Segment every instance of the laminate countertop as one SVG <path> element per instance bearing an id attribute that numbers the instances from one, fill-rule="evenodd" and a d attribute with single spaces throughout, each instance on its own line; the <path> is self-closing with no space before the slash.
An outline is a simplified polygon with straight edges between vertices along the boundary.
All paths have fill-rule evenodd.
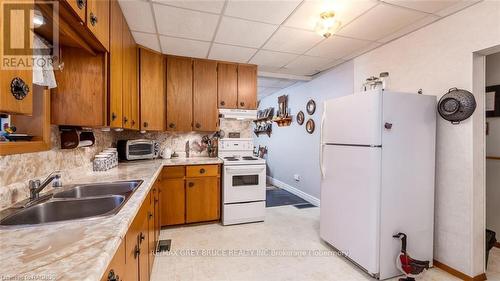
<path id="1" fill-rule="evenodd" d="M 138 161 L 121 164 L 117 167 L 105 172 L 95 172 L 84 169 L 71 177 L 71 182 L 65 182 L 62 177 L 64 185 L 72 184 L 142 179 L 144 181 L 133 194 L 117 214 L 112 216 L 52 223 L 43 225 L 25 226 L 0 227 L 0 279 L 5 280 L 81 280 L 98 281 L 103 275 L 137 213 L 156 179 L 164 166 L 214 164 L 223 164 L 219 158 L 198 157 L 178 159 Z"/>

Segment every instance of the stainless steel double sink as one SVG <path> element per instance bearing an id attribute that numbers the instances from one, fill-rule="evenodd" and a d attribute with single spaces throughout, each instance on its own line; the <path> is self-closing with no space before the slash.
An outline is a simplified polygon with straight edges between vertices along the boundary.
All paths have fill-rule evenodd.
<path id="1" fill-rule="evenodd" d="M 7 210 L 8 214 L 0 221 L 0 225 L 4 226 L 27 225 L 34 225 L 62 221 L 108 216 L 116 214 L 136 190 L 143 182 L 142 180 L 131 180 L 129 181 L 124 181 L 101 183 L 83 184 L 69 187 L 42 198 L 34 202 L 17 206 Z"/>

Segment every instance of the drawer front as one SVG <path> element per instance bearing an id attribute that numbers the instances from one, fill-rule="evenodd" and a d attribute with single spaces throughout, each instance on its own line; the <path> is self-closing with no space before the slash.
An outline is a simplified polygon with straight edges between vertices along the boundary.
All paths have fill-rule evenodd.
<path id="1" fill-rule="evenodd" d="M 185 166 L 173 166 L 171 167 L 164 167 L 162 171 L 162 178 L 166 179 L 177 178 L 183 178 L 185 175 Z"/>
<path id="2" fill-rule="evenodd" d="M 196 165 L 192 166 L 187 166 L 186 169 L 186 173 L 187 177 L 206 177 L 215 176 L 219 175 L 219 169 L 218 165 Z"/>

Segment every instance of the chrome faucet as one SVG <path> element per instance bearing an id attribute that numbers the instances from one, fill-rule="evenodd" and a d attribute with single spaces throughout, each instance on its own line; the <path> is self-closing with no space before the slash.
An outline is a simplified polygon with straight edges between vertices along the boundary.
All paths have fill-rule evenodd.
<path id="1" fill-rule="evenodd" d="M 34 200 L 39 198 L 39 195 L 42 190 L 52 182 L 52 186 L 55 187 L 62 187 L 62 183 L 60 179 L 61 177 L 61 172 L 59 171 L 53 171 L 44 181 L 36 180 L 30 180 L 29 183 L 30 196 L 30 200 Z"/>

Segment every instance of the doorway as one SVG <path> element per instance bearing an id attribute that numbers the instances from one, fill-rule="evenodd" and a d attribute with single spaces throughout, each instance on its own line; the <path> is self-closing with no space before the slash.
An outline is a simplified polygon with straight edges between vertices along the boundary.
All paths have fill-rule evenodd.
<path id="1" fill-rule="evenodd" d="M 486 56 L 486 63 L 485 78 L 486 86 L 485 90 L 486 130 L 486 261 L 486 273 L 489 280 L 500 280 L 500 243 L 496 241 L 500 239 L 500 51 Z"/>

